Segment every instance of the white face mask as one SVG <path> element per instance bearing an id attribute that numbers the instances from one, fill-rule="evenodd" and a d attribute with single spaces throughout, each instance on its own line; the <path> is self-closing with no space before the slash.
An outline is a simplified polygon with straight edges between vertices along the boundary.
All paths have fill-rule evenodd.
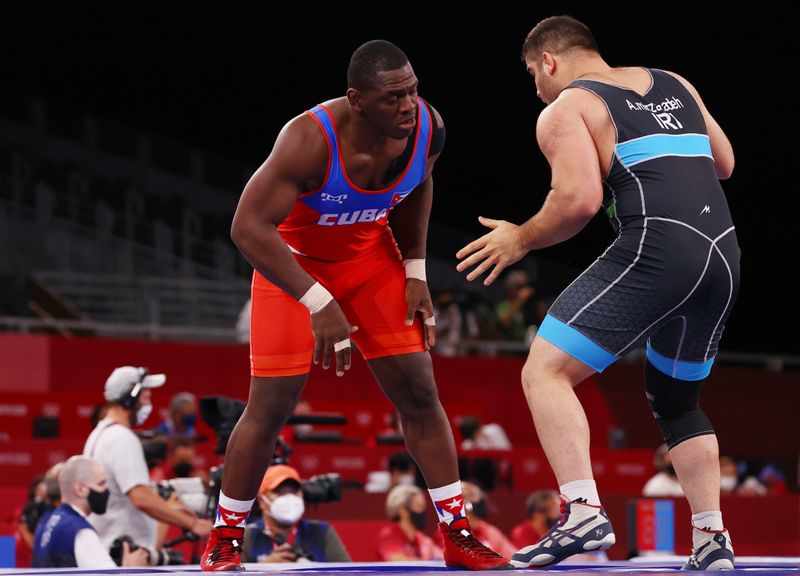
<path id="1" fill-rule="evenodd" d="M 720 487 L 722 492 L 728 492 L 732 491 L 736 488 L 737 484 L 737 478 L 734 476 L 724 475 L 726 476 L 721 476 L 720 483 Z"/>
<path id="2" fill-rule="evenodd" d="M 270 502 L 270 506 L 269 515 L 277 522 L 282 525 L 287 526 L 293 525 L 300 520 L 304 513 L 304 501 L 300 496 L 293 494 L 284 494 L 276 498 Z"/>
<path id="3" fill-rule="evenodd" d="M 406 485 L 410 486 L 415 484 L 415 474 L 404 474 L 399 476 L 397 481 L 398 485 Z"/>
<path id="4" fill-rule="evenodd" d="M 143 424 L 148 418 L 151 413 L 153 408 L 153 404 L 142 404 L 137 410 L 135 416 L 135 426 L 139 426 Z"/>

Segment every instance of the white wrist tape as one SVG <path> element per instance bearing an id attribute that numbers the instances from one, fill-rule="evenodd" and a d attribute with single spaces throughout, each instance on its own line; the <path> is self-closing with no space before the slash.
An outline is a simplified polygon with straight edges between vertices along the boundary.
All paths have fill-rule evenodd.
<path id="1" fill-rule="evenodd" d="M 405 269 L 405 274 L 406 278 L 414 278 L 426 282 L 426 274 L 425 259 L 407 259 L 402 261 Z"/>
<path id="2" fill-rule="evenodd" d="M 308 290 L 299 300 L 299 302 L 307 307 L 311 314 L 317 313 L 325 307 L 333 298 L 329 291 L 322 286 L 318 281 L 308 289 Z"/>
<path id="3" fill-rule="evenodd" d="M 343 340 L 335 343 L 334 346 L 334 351 L 337 352 L 351 347 L 351 342 L 349 338 L 347 338 Z"/>

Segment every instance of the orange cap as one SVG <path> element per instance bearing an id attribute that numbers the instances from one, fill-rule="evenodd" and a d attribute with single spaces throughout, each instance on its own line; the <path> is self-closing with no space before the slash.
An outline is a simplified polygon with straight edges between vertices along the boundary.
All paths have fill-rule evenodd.
<path id="1" fill-rule="evenodd" d="M 263 479 L 259 489 L 259 495 L 265 492 L 274 491 L 280 484 L 289 479 L 295 480 L 299 484 L 302 482 L 298 471 L 292 467 L 285 465 L 273 465 L 268 468 Z"/>

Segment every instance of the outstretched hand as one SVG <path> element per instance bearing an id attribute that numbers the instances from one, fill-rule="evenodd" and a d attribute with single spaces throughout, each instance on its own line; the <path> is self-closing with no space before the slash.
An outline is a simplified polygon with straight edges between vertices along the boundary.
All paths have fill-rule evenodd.
<path id="1" fill-rule="evenodd" d="M 489 219 L 481 216 L 478 222 L 492 230 L 469 244 L 457 252 L 456 257 L 461 261 L 457 266 L 457 271 L 463 271 L 479 263 L 481 263 L 467 275 L 467 280 L 472 281 L 491 268 L 491 271 L 482 283 L 486 286 L 490 285 L 506 267 L 520 260 L 529 251 L 523 247 L 519 226 L 506 221 Z"/>
<path id="2" fill-rule="evenodd" d="M 435 321 L 429 320 L 427 324 L 425 320 L 433 317 L 433 306 L 428 286 L 426 282 L 415 278 L 408 278 L 406 281 L 406 298 L 407 304 L 406 325 L 410 326 L 413 322 L 414 316 L 419 313 L 422 319 L 424 330 L 425 345 L 428 350 L 435 345 L 435 324 L 429 323 Z"/>

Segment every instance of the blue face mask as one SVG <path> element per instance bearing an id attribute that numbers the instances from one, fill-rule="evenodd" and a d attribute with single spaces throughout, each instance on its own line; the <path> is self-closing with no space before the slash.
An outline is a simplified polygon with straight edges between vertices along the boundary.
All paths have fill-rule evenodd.
<path id="1" fill-rule="evenodd" d="M 183 415 L 182 421 L 183 425 L 187 428 L 193 428 L 196 424 L 196 415 L 194 414 L 189 414 L 184 416 Z"/>

